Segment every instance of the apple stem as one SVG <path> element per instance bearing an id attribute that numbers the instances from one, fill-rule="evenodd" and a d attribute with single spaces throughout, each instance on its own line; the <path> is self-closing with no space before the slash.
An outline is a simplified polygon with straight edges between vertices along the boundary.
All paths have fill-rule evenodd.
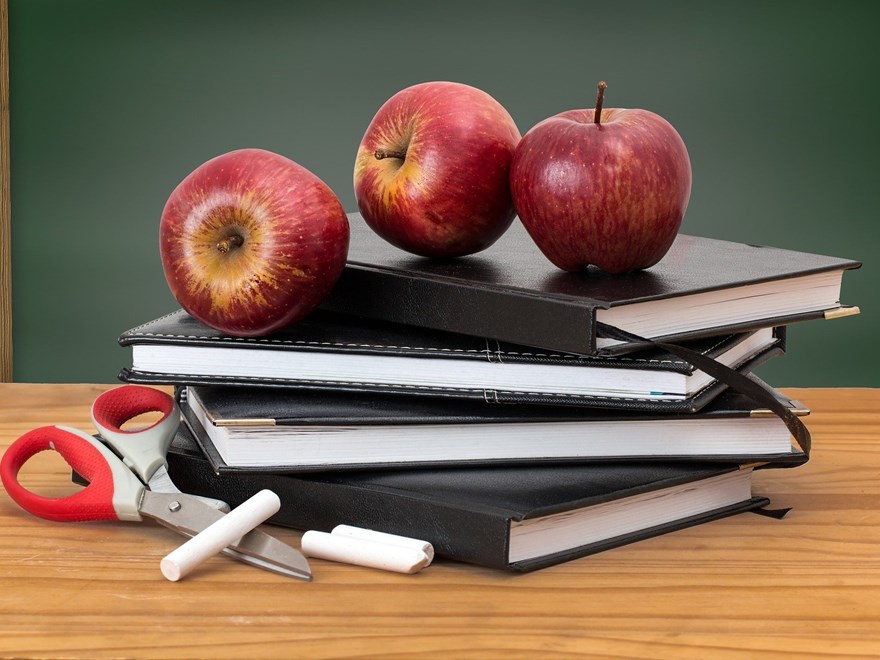
<path id="1" fill-rule="evenodd" d="M 387 158 L 395 158 L 403 160 L 406 156 L 406 150 L 393 151 L 379 148 L 375 151 L 374 155 L 377 160 L 381 160 Z"/>
<path id="2" fill-rule="evenodd" d="M 233 234 L 219 241 L 216 246 L 218 251 L 224 254 L 234 248 L 239 247 L 243 244 L 244 240 L 242 236 L 238 234 Z"/>
<path id="3" fill-rule="evenodd" d="M 600 81 L 598 84 L 598 90 L 595 110 L 594 117 L 594 122 L 596 125 L 600 125 L 600 119 L 602 110 L 602 106 L 604 97 L 604 92 L 607 87 L 606 81 Z"/>

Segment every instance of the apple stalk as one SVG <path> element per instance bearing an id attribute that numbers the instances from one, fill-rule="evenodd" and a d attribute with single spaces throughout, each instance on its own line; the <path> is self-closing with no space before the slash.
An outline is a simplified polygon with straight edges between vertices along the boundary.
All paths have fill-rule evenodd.
<path id="1" fill-rule="evenodd" d="M 600 125 L 600 120 L 602 109 L 603 102 L 604 98 L 604 92 L 607 87 L 606 81 L 600 81 L 598 84 L 598 88 L 597 97 L 594 115 L 594 122 L 597 126 Z"/>
<path id="2" fill-rule="evenodd" d="M 375 151 L 374 155 L 377 160 L 381 160 L 387 158 L 396 158 L 402 160 L 404 160 L 406 156 L 406 150 L 399 150 L 395 151 L 383 149 L 380 148 Z"/>
<path id="3" fill-rule="evenodd" d="M 244 238 L 238 234 L 233 234 L 221 240 L 217 244 L 217 249 L 220 253 L 225 254 L 235 248 L 242 246 L 244 242 Z"/>

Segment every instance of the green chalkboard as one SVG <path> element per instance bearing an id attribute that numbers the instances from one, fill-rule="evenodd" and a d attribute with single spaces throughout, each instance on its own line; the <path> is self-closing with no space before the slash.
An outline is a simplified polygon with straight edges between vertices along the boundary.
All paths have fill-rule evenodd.
<path id="1" fill-rule="evenodd" d="M 348 210 L 355 210 L 351 179 L 356 146 L 376 109 L 397 90 L 423 80 L 456 80 L 484 89 L 506 106 L 523 132 L 545 117 L 567 109 L 592 106 L 598 79 L 608 81 L 605 106 L 646 107 L 666 117 L 680 131 L 690 151 L 695 178 L 691 202 L 682 230 L 688 233 L 860 259 L 866 265 L 845 277 L 843 302 L 861 306 L 861 316 L 792 326 L 787 355 L 761 369 L 761 376 L 777 386 L 878 386 L 877 254 L 880 250 L 880 186 L 877 73 L 880 67 L 875 31 L 880 12 L 874 2 L 751 1 L 727 2 L 629 0 L 625 3 L 581 1 L 325 2 L 256 0 L 9 0 L 9 38 L 13 339 L 15 381 L 112 382 L 130 354 L 115 344 L 120 332 L 176 308 L 163 277 L 158 251 L 158 219 L 169 192 L 196 166 L 219 153 L 246 146 L 266 148 L 295 159 L 327 182 Z"/>

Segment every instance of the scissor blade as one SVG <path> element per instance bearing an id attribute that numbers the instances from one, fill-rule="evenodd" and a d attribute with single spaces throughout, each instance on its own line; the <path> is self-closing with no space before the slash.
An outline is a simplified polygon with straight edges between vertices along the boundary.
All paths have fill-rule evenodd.
<path id="1" fill-rule="evenodd" d="M 148 486 L 151 491 L 167 493 L 181 493 L 172 480 L 164 464 L 158 466 L 153 474 L 149 478 Z M 204 502 L 214 508 L 227 514 L 230 510 L 229 505 L 223 501 L 218 499 L 201 496 L 190 495 Z"/>
<path id="2" fill-rule="evenodd" d="M 283 575 L 307 580 L 311 580 L 311 571 L 307 560 L 299 551 L 276 538 L 255 528 L 223 550 L 225 554 L 259 568 Z M 140 508 L 140 513 L 186 536 L 194 536 L 225 515 L 191 495 L 179 493 L 160 493 L 146 490 Z"/>

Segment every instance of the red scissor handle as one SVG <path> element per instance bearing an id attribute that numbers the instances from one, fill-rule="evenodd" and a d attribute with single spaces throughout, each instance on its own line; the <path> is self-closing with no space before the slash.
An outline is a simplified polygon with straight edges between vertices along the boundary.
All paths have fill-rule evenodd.
<path id="1" fill-rule="evenodd" d="M 161 391 L 153 388 L 135 385 L 125 385 L 103 392 L 93 403 L 92 411 L 93 419 L 104 428 L 120 434 L 129 433 L 142 433 L 158 426 L 176 410 L 173 398 Z M 162 414 L 162 418 L 149 427 L 132 432 L 123 430 L 123 424 L 137 416 L 147 412 L 158 412 Z"/>
<path id="2" fill-rule="evenodd" d="M 0 462 L 0 476 L 7 492 L 19 506 L 36 516 L 54 521 L 71 522 L 105 520 L 142 520 L 138 510 L 143 495 L 144 487 L 113 453 L 94 438 L 73 428 L 57 426 L 45 426 L 33 430 L 20 437 L 8 448 Z M 56 450 L 72 468 L 89 481 L 89 485 L 75 494 L 60 498 L 47 498 L 29 491 L 18 482 L 18 474 L 23 465 L 36 454 L 46 450 Z"/>
<path id="3" fill-rule="evenodd" d="M 125 464 L 139 476 L 144 483 L 148 483 L 159 468 L 165 465 L 167 452 L 180 423 L 180 414 L 177 405 L 172 397 L 157 389 L 135 385 L 125 385 L 104 392 L 93 403 L 91 414 L 93 423 L 104 441 L 121 456 Z M 121 428 L 126 422 L 146 412 L 158 412 L 162 415 L 161 419 L 148 427 L 130 431 Z"/>

